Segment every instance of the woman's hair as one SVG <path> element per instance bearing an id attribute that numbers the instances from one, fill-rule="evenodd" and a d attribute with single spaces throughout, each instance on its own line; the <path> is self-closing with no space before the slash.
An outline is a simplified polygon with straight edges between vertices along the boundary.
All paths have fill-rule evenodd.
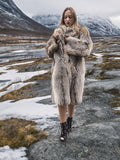
<path id="1" fill-rule="evenodd" d="M 66 8 L 65 9 L 63 12 L 60 24 L 59 27 L 61 25 L 65 25 L 64 18 L 65 12 L 68 10 L 70 10 L 74 19 L 73 26 L 74 26 L 77 33 L 78 35 L 79 33 L 79 29 L 83 32 L 86 37 L 89 33 L 86 27 L 82 26 L 79 24 L 78 25 L 77 18 L 76 14 L 73 8 L 72 7 L 68 7 Z"/>

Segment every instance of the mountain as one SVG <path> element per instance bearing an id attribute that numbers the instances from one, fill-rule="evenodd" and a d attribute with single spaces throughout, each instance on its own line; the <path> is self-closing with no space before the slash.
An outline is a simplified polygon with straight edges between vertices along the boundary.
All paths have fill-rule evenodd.
<path id="1" fill-rule="evenodd" d="M 35 21 L 24 14 L 15 4 L 12 0 L 0 0 L 0 33 L 5 33 L 3 32 L 7 33 L 7 32 L 19 34 L 19 33 L 23 33 L 25 34 L 30 33 L 38 35 L 47 35 L 49 34 L 50 36 L 51 30 L 40 24 Z"/>
<path id="2" fill-rule="evenodd" d="M 119 28 L 112 23 L 109 17 L 92 16 L 84 14 L 78 14 L 77 16 L 79 24 L 80 24 L 87 27 L 89 30 L 91 34 L 91 36 L 120 36 L 120 28 Z M 47 27 L 52 28 L 50 29 L 55 29 L 59 24 L 61 17 L 60 15 L 36 15 L 31 18 L 38 22 Z"/>

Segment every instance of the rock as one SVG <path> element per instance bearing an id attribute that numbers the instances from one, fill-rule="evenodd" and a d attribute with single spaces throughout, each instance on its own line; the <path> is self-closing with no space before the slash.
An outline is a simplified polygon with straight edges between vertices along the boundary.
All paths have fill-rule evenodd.
<path id="1" fill-rule="evenodd" d="M 105 57 L 105 52 L 101 54 L 104 54 L 102 59 L 97 58 L 97 62 L 94 57 L 89 59 L 86 63 L 87 70 L 83 100 L 83 101 L 80 105 L 76 106 L 75 112 L 73 120 L 72 131 L 69 135 L 66 143 L 62 143 L 59 139 L 60 133 L 60 125 L 59 118 L 54 118 L 53 127 L 46 129 L 48 136 L 47 138 L 32 145 L 28 149 L 28 156 L 29 160 L 43 160 L 41 159 L 48 160 L 120 160 L 120 129 L 119 124 L 120 120 L 119 115 L 114 113 L 109 103 L 109 99 L 114 97 L 119 94 L 120 87 L 119 78 L 117 74 L 118 69 L 115 69 L 111 72 L 110 68 L 106 68 L 104 72 L 106 75 L 104 79 L 95 79 L 104 69 L 94 64 L 102 64 L 102 60 L 106 64 L 109 60 L 109 56 L 106 56 Z M 101 38 L 101 45 L 98 49 L 101 53 L 102 51 L 101 48 L 103 44 L 103 50 L 109 50 L 113 49 L 115 51 L 114 44 L 111 49 L 110 39 L 106 37 L 103 41 Z M 50 99 L 47 99 L 42 102 L 50 104 Z M 104 40 L 108 43 L 108 47 L 107 44 L 104 48 Z M 107 78 L 107 74 L 108 75 L 112 76 L 112 74 L 115 76 Z M 113 53 L 110 54 L 111 56 L 116 55 L 115 52 Z M 100 42 L 96 41 L 95 44 L 99 44 Z M 116 39 L 116 43 L 120 43 L 117 41 Z M 117 47 L 119 51 L 120 47 Z M 106 57 L 107 57 L 107 61 L 105 61 Z M 114 40 L 115 43 L 115 37 Z M 97 53 L 97 47 L 96 48 Z"/>
<path id="2" fill-rule="evenodd" d="M 111 113 L 111 109 L 109 105 L 105 104 L 105 100 L 101 101 L 95 100 L 97 101 L 91 101 L 93 100 L 95 95 L 91 95 L 94 97 L 88 96 L 90 97 L 85 97 L 85 101 L 80 105 L 76 107 L 75 115 L 74 115 L 72 131 L 68 137 L 66 144 L 59 141 L 60 132 L 59 130 L 59 134 L 57 130 L 58 130 L 60 125 L 58 120 L 56 120 L 56 125 L 53 125 L 53 129 L 52 127 L 51 130 L 48 130 L 49 134 L 47 138 L 30 146 L 28 150 L 28 156 L 30 160 L 39 160 L 37 159 L 51 160 L 55 159 L 62 160 L 77 160 L 81 159 L 86 160 L 100 160 L 98 159 L 102 160 L 111 159 L 118 160 L 120 155 L 120 134 L 119 129 L 115 130 L 117 129 L 115 128 L 119 128 L 119 123 L 116 123 L 119 121 L 119 117 L 112 112 Z"/>

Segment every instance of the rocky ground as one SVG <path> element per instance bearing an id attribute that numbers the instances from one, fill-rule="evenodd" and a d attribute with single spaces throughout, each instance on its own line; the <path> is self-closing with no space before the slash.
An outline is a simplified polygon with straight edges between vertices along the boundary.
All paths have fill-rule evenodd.
<path id="1" fill-rule="evenodd" d="M 115 113 L 119 113 L 119 110 L 116 111 L 114 107 L 120 107 L 120 37 L 104 37 L 102 38 L 93 38 L 94 48 L 90 57 L 86 59 L 86 77 L 84 95 L 82 104 L 76 106 L 75 114 L 74 114 L 72 131 L 68 137 L 67 142 L 63 143 L 59 141 L 60 131 L 60 126 L 59 117 L 52 118 L 48 118 L 48 121 L 51 120 L 53 121 L 53 125 L 47 127 L 45 130 L 47 134 L 47 138 L 37 142 L 32 145 L 28 148 L 27 155 L 30 160 L 119 160 L 120 154 L 120 129 L 119 125 L 120 121 L 120 115 Z M 27 45 L 25 49 L 23 45 L 20 45 L 26 50 L 21 52 L 20 55 L 11 50 L 18 47 L 13 48 L 9 46 L 6 48 L 0 48 L 4 50 L 2 50 L 0 55 L 5 65 L 22 62 L 29 61 L 35 61 L 29 64 L 14 66 L 10 69 L 14 69 L 17 67 L 18 72 L 29 72 L 44 69 L 49 71 L 41 76 L 36 76 L 26 81 L 30 82 L 35 81 L 37 82 L 25 89 L 23 95 L 18 94 L 17 97 L 22 98 L 29 94 L 28 90 L 30 90 L 30 94 L 33 96 L 42 96 L 51 94 L 50 79 L 51 75 L 50 74 L 51 60 L 45 57 L 44 42 L 41 48 L 41 44 L 33 45 Z M 51 104 L 51 99 L 40 100 L 40 103 L 47 104 Z M 3 101 L 8 96 L 2 96 L 0 100 Z M 13 95 L 13 99 L 15 98 L 13 92 L 9 94 Z M 10 57 L 7 51 L 11 52 Z M 5 56 L 3 56 L 3 52 L 5 52 Z M 1 66 L 4 65 L 2 61 Z M 9 61 L 6 61 L 7 57 Z"/>
<path id="2" fill-rule="evenodd" d="M 120 121 L 120 115 L 114 113 L 114 108 L 110 105 L 114 100 L 114 106 L 119 106 L 120 102 L 115 100 L 119 98 L 120 92 L 120 52 L 119 37 L 112 38 L 114 39 L 108 38 L 93 38 L 94 44 L 94 48 L 92 54 L 86 61 L 87 72 L 86 73 L 86 78 L 84 95 L 82 104 L 76 107 L 74 118 L 72 131 L 68 137 L 67 142 L 63 143 L 59 141 L 60 129 L 59 118 L 55 118 L 54 121 L 56 122 L 51 128 L 46 128 L 46 132 L 48 133 L 48 137 L 30 146 L 28 152 L 28 156 L 30 160 L 91 160 L 119 160 L 120 156 L 120 129 L 119 125 Z M 49 85 L 45 85 L 44 90 L 46 89 L 47 92 L 49 92 Z M 50 99 L 47 100 L 42 103 L 50 103 Z M 47 84 L 50 84 L 50 81 L 48 80 Z"/>

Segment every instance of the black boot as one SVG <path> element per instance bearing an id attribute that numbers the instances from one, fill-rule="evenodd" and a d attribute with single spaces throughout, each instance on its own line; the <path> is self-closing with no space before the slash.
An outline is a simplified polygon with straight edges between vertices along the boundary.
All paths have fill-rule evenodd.
<path id="1" fill-rule="evenodd" d="M 67 131 L 69 135 L 69 132 L 71 132 L 72 124 L 72 119 L 73 118 L 69 117 L 67 119 Z"/>
<path id="2" fill-rule="evenodd" d="M 67 138 L 67 126 L 66 122 L 62 123 L 61 124 L 61 133 L 60 140 L 63 142 L 65 142 Z"/>

